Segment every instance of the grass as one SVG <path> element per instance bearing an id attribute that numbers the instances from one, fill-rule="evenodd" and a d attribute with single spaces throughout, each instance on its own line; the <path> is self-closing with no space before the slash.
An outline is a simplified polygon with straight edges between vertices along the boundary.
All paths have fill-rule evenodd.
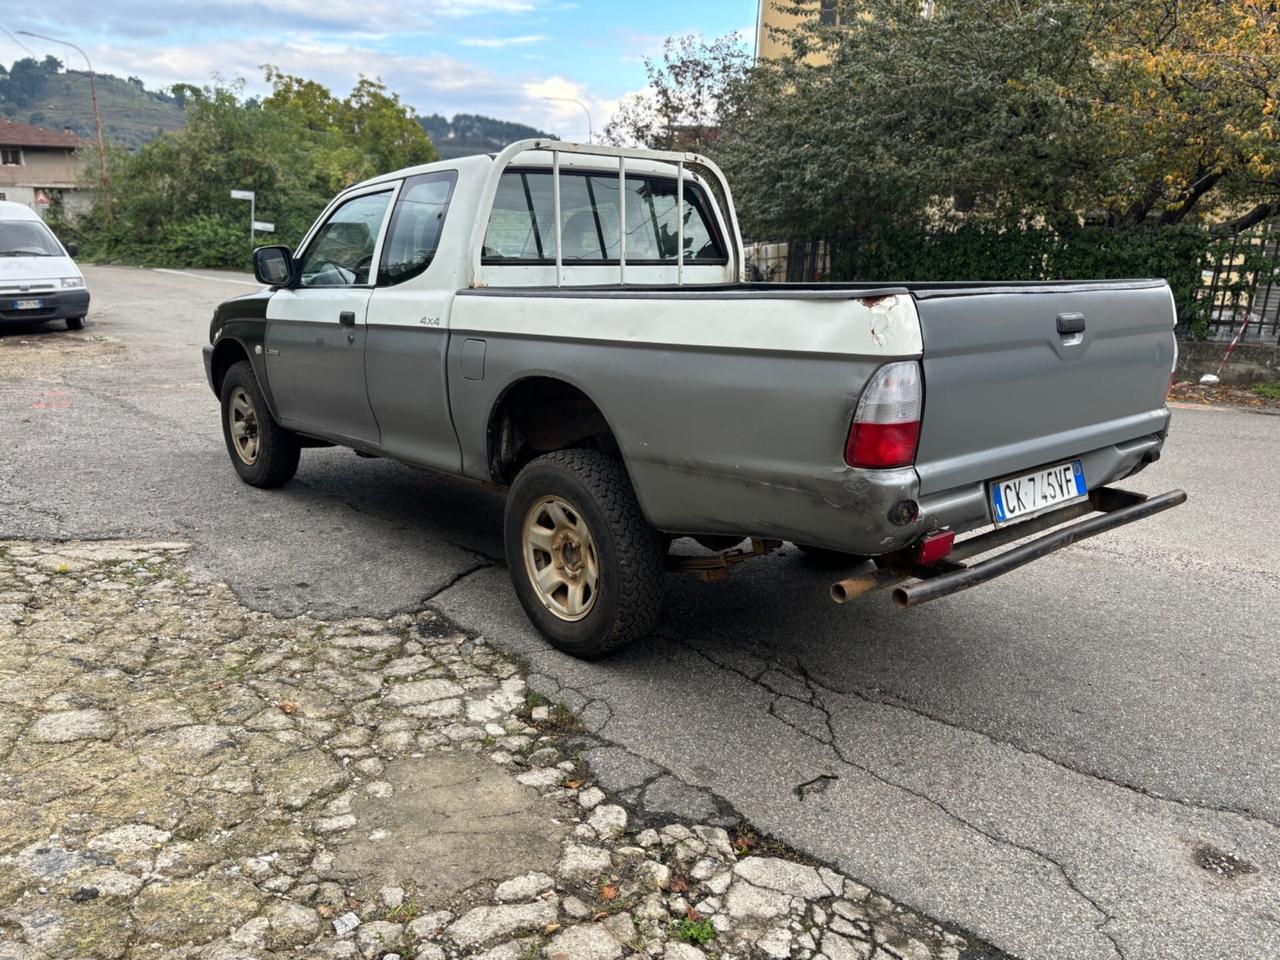
<path id="1" fill-rule="evenodd" d="M 1274 400 L 1280 400 L 1280 380 L 1275 380 L 1253 386 L 1251 390 L 1254 394 L 1265 399 Z"/>
<path id="2" fill-rule="evenodd" d="M 701 946 L 706 944 L 716 937 L 716 931 L 710 920 L 706 918 L 696 919 L 685 918 L 672 923 L 673 934 L 679 939 L 689 943 Z"/>
<path id="3" fill-rule="evenodd" d="M 412 921 L 417 918 L 421 911 L 419 905 L 412 899 L 406 898 L 399 906 L 387 912 L 385 919 L 389 922 L 404 924 Z"/>

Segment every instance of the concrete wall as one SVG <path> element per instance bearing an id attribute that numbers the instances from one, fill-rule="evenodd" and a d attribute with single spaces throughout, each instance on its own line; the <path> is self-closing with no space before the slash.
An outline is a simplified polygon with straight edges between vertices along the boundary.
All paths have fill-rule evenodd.
<path id="1" fill-rule="evenodd" d="M 1265 382 L 1280 380 L 1280 345 L 1274 344 L 1241 343 L 1237 345 L 1221 374 L 1223 384 L 1245 387 Z M 1230 344 L 1219 341 L 1184 340 L 1179 340 L 1178 380 L 1196 381 L 1205 373 L 1215 374 Z"/>

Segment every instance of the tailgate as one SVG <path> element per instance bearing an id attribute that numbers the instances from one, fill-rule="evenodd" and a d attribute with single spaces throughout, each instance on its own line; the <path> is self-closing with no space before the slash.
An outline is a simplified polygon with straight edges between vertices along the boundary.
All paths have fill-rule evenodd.
<path id="1" fill-rule="evenodd" d="M 934 493 L 1073 457 L 1090 450 L 1163 431 L 1168 420 L 1164 402 L 1174 360 L 1174 310 L 1170 291 L 1163 281 L 924 289 L 915 291 L 922 331 L 925 401 L 917 462 L 922 494 Z M 1091 487 L 1107 478 L 1085 477 Z"/>

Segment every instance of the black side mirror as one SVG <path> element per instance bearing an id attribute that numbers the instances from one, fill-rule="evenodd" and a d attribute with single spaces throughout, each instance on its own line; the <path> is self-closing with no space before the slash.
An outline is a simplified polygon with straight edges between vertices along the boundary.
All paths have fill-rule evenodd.
<path id="1" fill-rule="evenodd" d="M 274 245 L 255 248 L 253 254 L 254 277 L 263 284 L 274 287 L 287 286 L 292 282 L 293 268 L 292 252 L 287 246 Z"/>
<path id="2" fill-rule="evenodd" d="M 75 258 L 78 254 L 78 245 L 73 242 L 69 242 L 64 245 L 66 251 L 69 257 Z"/>

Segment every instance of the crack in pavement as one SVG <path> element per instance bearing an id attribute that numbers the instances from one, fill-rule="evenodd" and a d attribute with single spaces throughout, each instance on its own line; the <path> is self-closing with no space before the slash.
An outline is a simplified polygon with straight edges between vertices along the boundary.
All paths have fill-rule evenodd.
<path id="1" fill-rule="evenodd" d="M 993 845 L 1016 849 L 1051 867 L 1062 879 L 1066 886 L 1094 911 L 1100 918 L 1094 925 L 1095 930 L 1109 941 L 1118 960 L 1125 960 L 1126 956 L 1115 935 L 1105 928 L 1115 918 L 1097 900 L 1082 889 L 1062 863 L 1047 853 L 1028 844 L 1002 836 L 968 820 L 942 802 L 907 784 L 901 783 L 849 757 L 838 745 L 830 712 L 818 691 L 818 687 L 801 663 L 796 665 L 809 697 L 803 700 L 789 693 L 775 689 L 761 679 L 768 670 L 762 671 L 758 678 L 752 679 L 746 672 L 721 662 L 685 638 L 675 637 L 675 642 L 718 669 L 741 677 L 773 694 L 775 699 L 770 705 L 769 714 L 802 736 L 827 747 L 838 761 L 893 789 L 898 790 L 933 807 L 958 824 L 982 837 Z M 780 698 L 795 700 L 818 711 L 823 718 L 827 734 L 825 739 L 797 725 L 776 712 L 775 707 Z M 787 676 L 787 667 L 776 660 L 751 654 L 771 665 Z"/>

